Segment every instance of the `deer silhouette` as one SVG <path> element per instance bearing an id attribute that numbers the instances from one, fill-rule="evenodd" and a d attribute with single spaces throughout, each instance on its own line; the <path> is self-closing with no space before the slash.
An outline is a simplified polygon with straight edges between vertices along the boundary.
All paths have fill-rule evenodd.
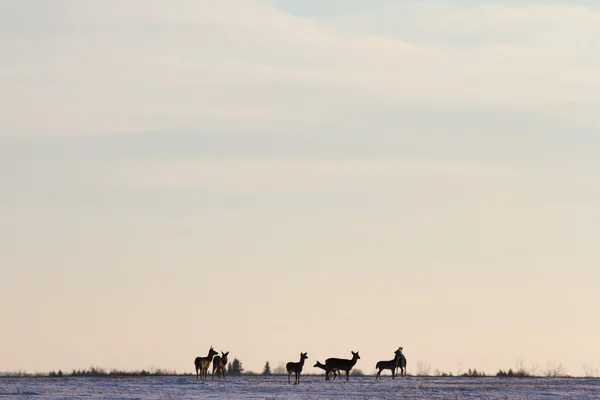
<path id="1" fill-rule="evenodd" d="M 197 382 L 200 377 L 204 382 L 206 379 L 207 371 L 209 367 L 214 356 L 218 354 L 211 345 L 208 355 L 205 357 L 196 357 L 194 362 L 196 371 L 197 378 Z"/>

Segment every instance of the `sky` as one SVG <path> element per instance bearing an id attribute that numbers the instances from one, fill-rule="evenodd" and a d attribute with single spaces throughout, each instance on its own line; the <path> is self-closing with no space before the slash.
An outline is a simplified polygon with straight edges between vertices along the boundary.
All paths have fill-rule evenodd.
<path id="1" fill-rule="evenodd" d="M 0 302 L 4 304 L 0 334 L 0 371 L 67 371 L 94 366 L 129 370 L 163 368 L 192 373 L 194 357 L 206 354 L 211 345 L 241 360 L 245 369 L 260 372 L 267 360 L 274 368 L 307 352 L 306 372 L 319 372 L 311 366 L 330 357 L 351 358 L 350 350 L 360 352 L 357 368 L 372 374 L 377 361 L 392 359 L 397 346 L 403 346 L 410 374 L 421 368 L 457 374 L 471 368 L 491 374 L 521 365 L 541 372 L 558 364 L 570 375 L 584 375 L 584 366 L 600 369 L 599 262 L 600 207 L 600 7 L 596 1 L 556 1 L 238 0 L 0 0 Z"/>

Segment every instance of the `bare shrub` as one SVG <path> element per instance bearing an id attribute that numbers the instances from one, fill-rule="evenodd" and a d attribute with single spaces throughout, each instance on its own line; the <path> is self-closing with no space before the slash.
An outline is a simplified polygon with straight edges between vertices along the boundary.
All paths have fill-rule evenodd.
<path id="1" fill-rule="evenodd" d="M 272 373 L 275 375 L 286 375 L 287 373 L 287 371 L 284 363 L 282 361 L 278 366 L 274 368 Z"/>
<path id="2" fill-rule="evenodd" d="M 422 361 L 418 361 L 417 363 L 416 370 L 416 375 L 419 376 L 430 376 L 431 369 L 431 365 Z"/>
<path id="3" fill-rule="evenodd" d="M 522 378 L 534 376 L 535 372 L 531 372 L 537 370 L 537 365 L 536 365 L 531 369 L 527 369 L 523 360 L 519 359 L 515 361 L 515 369 L 513 370 L 509 370 L 513 373 L 509 376 L 519 377 Z"/>
<path id="4" fill-rule="evenodd" d="M 546 366 L 546 369 L 544 373 L 545 376 L 554 378 L 558 377 L 562 377 L 566 376 L 566 373 L 562 363 L 548 362 Z"/>
<path id="5" fill-rule="evenodd" d="M 598 377 L 598 369 L 594 368 L 593 364 L 585 363 L 583 365 L 584 375 L 584 377 L 588 378 L 597 377 Z"/>

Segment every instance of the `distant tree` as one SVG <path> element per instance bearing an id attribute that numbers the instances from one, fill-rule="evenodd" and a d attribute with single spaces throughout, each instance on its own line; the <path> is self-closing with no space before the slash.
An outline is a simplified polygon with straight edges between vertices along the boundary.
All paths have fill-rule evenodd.
<path id="1" fill-rule="evenodd" d="M 469 367 L 468 372 L 467 372 L 462 375 L 465 377 L 476 377 L 485 376 L 485 373 L 483 372 L 478 372 L 476 368 L 472 370 Z M 500 375 L 496 374 L 498 375 L 496 376 L 502 376 Z M 502 372 L 501 370 L 500 372 Z"/>
<path id="2" fill-rule="evenodd" d="M 232 361 L 234 362 L 229 363 L 227 368 L 228 374 L 228 375 L 233 376 L 239 376 L 243 374 L 244 369 L 243 369 L 241 361 L 236 358 Z"/>
<path id="3" fill-rule="evenodd" d="M 268 376 L 272 375 L 270 365 L 268 361 L 267 361 L 264 367 L 263 374 L 263 375 Z"/>

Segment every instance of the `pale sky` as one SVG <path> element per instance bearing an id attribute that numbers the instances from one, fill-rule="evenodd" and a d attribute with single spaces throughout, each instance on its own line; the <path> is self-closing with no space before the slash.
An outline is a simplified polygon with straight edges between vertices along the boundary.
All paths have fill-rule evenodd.
<path id="1" fill-rule="evenodd" d="M 356 368 L 372 374 L 376 361 L 391 359 L 397 346 L 403 346 L 409 373 L 416 373 L 419 362 L 452 374 L 474 368 L 493 374 L 520 361 L 528 367 L 562 363 L 567 373 L 582 376 L 584 363 L 600 368 L 600 296 L 597 291 L 600 280 L 600 112 L 600 5 L 595 1 L 546 2 L 353 0 L 0 0 L 0 301 L 3 305 L 0 334 L 0 371 L 43 371 L 95 367 L 127 369 L 164 368 L 193 373 L 193 360 L 213 346 L 242 361 L 245 369 L 260 372 L 267 360 L 274 367 L 308 353 L 307 373 L 315 362 L 361 352 Z"/>

